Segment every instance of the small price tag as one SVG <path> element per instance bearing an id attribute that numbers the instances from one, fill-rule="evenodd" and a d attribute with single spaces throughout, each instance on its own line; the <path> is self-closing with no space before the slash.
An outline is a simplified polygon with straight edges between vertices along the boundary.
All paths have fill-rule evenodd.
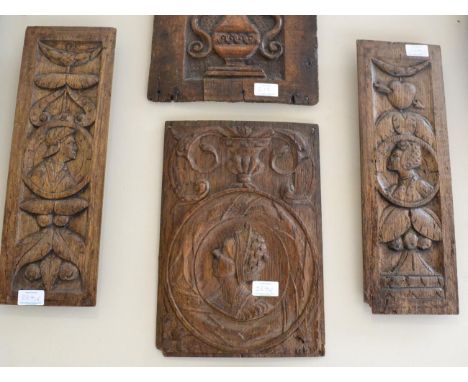
<path id="1" fill-rule="evenodd" d="M 253 296 L 264 297 L 278 297 L 279 295 L 279 283 L 276 281 L 253 281 L 252 286 L 252 294 Z"/>
<path id="2" fill-rule="evenodd" d="M 266 83 L 254 83 L 254 96 L 259 96 L 278 97 L 278 84 Z"/>
<path id="3" fill-rule="evenodd" d="M 44 305 L 44 302 L 45 294 L 44 290 L 19 290 L 18 293 L 18 305 Z"/>
<path id="4" fill-rule="evenodd" d="M 428 45 L 418 45 L 406 44 L 405 47 L 407 56 L 430 57 L 429 56 Z"/>

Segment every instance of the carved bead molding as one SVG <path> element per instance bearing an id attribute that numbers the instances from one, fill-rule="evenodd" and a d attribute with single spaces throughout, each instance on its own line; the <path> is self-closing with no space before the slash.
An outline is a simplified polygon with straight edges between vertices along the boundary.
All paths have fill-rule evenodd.
<path id="1" fill-rule="evenodd" d="M 157 346 L 167 356 L 318 356 L 324 354 L 324 333 L 320 187 L 318 126 L 288 123 L 215 121 L 166 122 L 164 158 L 162 221 L 160 247 L 157 328 Z M 273 281 L 279 284 L 278 296 L 253 296 L 252 284 L 256 281 Z"/>
<path id="2" fill-rule="evenodd" d="M 0 260 L 0 303 L 16 304 L 18 290 L 45 290 L 45 305 L 91 306 L 96 302 L 97 273 L 102 200 L 113 62 L 116 30 L 108 28 L 29 27 L 26 32 L 17 101 L 3 230 L 2 249 Z"/>
<path id="3" fill-rule="evenodd" d="M 364 253 L 365 299 L 370 305 L 373 313 L 396 314 L 458 314 L 458 299 L 451 180 L 440 47 L 429 45 L 427 57 L 406 55 L 407 44 L 373 41 L 357 41 L 359 89 L 363 222 L 363 249 Z"/>
<path id="4" fill-rule="evenodd" d="M 318 103 L 318 92 L 316 16 L 249 16 L 227 15 L 225 16 L 155 16 L 154 21 L 152 55 L 147 99 L 159 102 L 175 101 L 179 102 L 194 101 L 269 102 L 309 105 Z M 273 84 L 278 87 L 278 95 L 254 91 L 255 83 L 266 84 Z"/>

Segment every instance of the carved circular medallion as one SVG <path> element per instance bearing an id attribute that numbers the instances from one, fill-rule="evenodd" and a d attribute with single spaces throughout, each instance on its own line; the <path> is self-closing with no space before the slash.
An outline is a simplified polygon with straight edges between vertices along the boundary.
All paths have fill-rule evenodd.
<path id="1" fill-rule="evenodd" d="M 43 198 L 52 199 L 60 199 L 74 194 L 81 190 L 89 181 L 89 177 L 92 157 L 92 139 L 88 131 L 81 127 L 76 126 L 68 122 L 55 121 L 37 129 L 31 136 L 25 151 L 23 166 L 23 180 L 32 191 Z"/>
<path id="2" fill-rule="evenodd" d="M 210 197 L 188 214 L 171 243 L 166 272 L 166 284 L 169 298 L 177 315 L 185 327 L 201 340 L 217 348 L 233 351 L 247 351 L 276 345 L 290 336 L 302 321 L 305 312 L 310 303 L 316 269 L 313 265 L 311 247 L 305 228 L 287 205 L 263 193 L 244 189 L 226 191 Z M 252 295 L 252 281 L 278 281 L 279 293 L 277 297 L 257 297 Z"/>
<path id="3" fill-rule="evenodd" d="M 413 208 L 427 204 L 437 194 L 439 187 L 439 175 L 436 154 L 432 147 L 422 140 L 409 134 L 403 134 L 390 137 L 377 147 L 376 160 L 378 187 L 381 194 L 389 201 L 397 206 Z"/>

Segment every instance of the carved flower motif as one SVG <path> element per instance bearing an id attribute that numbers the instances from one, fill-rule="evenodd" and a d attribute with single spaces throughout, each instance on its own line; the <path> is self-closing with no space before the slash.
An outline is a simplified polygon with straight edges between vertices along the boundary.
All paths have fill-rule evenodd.
<path id="1" fill-rule="evenodd" d="M 56 201 L 50 200 L 32 199 L 24 202 L 19 206 L 22 210 L 35 216 L 38 224 L 41 229 L 24 238 L 18 245 L 19 259 L 16 265 L 17 272 L 26 266 L 24 276 L 31 282 L 42 278 L 46 290 L 52 289 L 58 276 L 61 280 L 70 281 L 79 277 L 78 269 L 81 264 L 85 246 L 84 240 L 76 233 L 67 227 L 70 217 L 82 211 L 88 207 L 88 202 L 80 197 Z"/>
<path id="2" fill-rule="evenodd" d="M 432 242 L 442 240 L 441 222 L 435 213 L 430 209 L 425 207 L 413 209 L 403 209 L 390 206 L 384 210 L 380 223 L 380 238 L 381 242 L 386 243 L 390 249 L 400 252 L 404 249 L 412 250 L 418 248 L 422 250 L 427 250 L 432 246 Z"/>

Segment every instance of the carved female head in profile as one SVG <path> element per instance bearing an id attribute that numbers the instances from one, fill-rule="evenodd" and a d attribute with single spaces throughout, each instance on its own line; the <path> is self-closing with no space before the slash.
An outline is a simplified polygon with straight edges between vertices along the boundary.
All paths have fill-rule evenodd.
<path id="1" fill-rule="evenodd" d="M 407 172 L 411 171 L 420 167 L 422 162 L 422 153 L 420 145 L 414 142 L 406 141 L 399 141 L 396 145 L 390 156 L 388 160 L 388 169 L 394 171 L 398 172 L 400 176 L 404 176 Z"/>

